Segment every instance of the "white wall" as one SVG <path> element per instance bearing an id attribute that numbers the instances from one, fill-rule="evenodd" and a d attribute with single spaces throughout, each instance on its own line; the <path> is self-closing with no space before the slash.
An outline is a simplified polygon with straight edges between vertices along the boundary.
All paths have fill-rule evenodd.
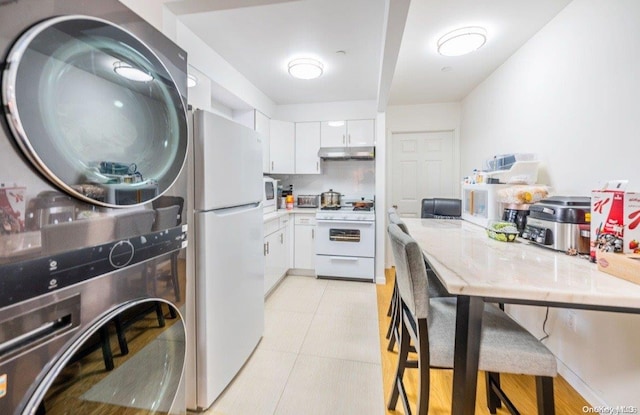
<path id="1" fill-rule="evenodd" d="M 378 209 L 383 209 L 385 213 L 393 204 L 391 187 L 392 181 L 392 145 L 393 134 L 399 133 L 454 130 L 454 170 L 458 176 L 457 181 L 461 182 L 459 156 L 460 152 L 459 141 L 460 115 L 460 103 L 437 103 L 431 104 L 388 106 L 386 114 L 386 150 L 385 164 L 390 167 L 385 170 L 384 181 L 386 185 L 385 198 L 380 200 Z M 390 267 L 393 263 L 388 237 L 386 244 L 385 266 Z M 385 206 L 380 202 L 385 201 Z"/>
<path id="2" fill-rule="evenodd" d="M 552 186 L 557 195 L 587 195 L 601 179 L 631 178 L 634 190 L 640 189 L 640 181 L 636 179 L 640 141 L 637 136 L 640 128 L 640 4 L 638 0 L 575 0 L 468 96 L 462 101 L 461 135 L 461 172 L 468 173 L 494 154 L 510 152 L 535 152 L 543 162 L 542 180 Z M 640 406 L 640 352 L 640 316 L 552 309 L 547 327 L 550 336 L 546 343 L 562 362 L 562 374 L 593 404 Z M 511 312 L 536 334 L 540 334 L 545 310 L 528 307 L 512 307 Z M 570 313 L 575 313 L 576 331 L 570 330 L 566 322 Z"/>

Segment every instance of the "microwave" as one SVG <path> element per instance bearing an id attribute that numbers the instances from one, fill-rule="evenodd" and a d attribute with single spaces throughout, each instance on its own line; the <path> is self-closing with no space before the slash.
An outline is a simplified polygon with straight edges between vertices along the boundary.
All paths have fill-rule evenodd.
<path id="1" fill-rule="evenodd" d="M 263 201 L 263 210 L 265 214 L 268 213 L 277 211 L 277 198 L 278 180 L 274 179 L 270 177 L 264 176 L 263 179 L 264 184 Z"/>

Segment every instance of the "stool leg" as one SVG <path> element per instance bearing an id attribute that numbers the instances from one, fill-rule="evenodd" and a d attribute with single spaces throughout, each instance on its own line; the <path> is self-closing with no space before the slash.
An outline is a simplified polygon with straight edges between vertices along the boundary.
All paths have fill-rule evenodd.
<path id="1" fill-rule="evenodd" d="M 499 389 L 500 385 L 500 381 L 499 374 L 494 372 L 485 372 L 486 393 L 487 399 L 487 404 L 490 414 L 496 414 L 497 408 L 501 407 L 501 401 L 498 396 L 493 389 L 492 384 L 495 384 Z"/>
<path id="2" fill-rule="evenodd" d="M 110 371 L 114 369 L 113 355 L 111 350 L 108 330 L 107 326 L 103 326 L 99 329 L 100 333 L 101 346 L 103 353 L 103 358 L 106 370 Z"/>
<path id="3" fill-rule="evenodd" d="M 427 319 L 418 319 L 418 331 L 417 335 L 418 339 L 418 345 L 417 349 L 418 357 L 418 365 L 420 387 L 417 408 L 417 415 L 427 415 L 429 404 L 430 378 L 430 359 L 429 352 L 428 329 Z"/>
<path id="4" fill-rule="evenodd" d="M 537 376 L 536 379 L 536 389 L 537 399 L 538 415 L 555 415 L 555 409 L 553 385 L 553 377 Z"/>

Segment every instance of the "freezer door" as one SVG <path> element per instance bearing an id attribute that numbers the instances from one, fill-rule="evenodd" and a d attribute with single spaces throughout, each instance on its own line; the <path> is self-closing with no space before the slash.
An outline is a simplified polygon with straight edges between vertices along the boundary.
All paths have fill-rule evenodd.
<path id="1" fill-rule="evenodd" d="M 257 132 L 235 122 L 211 113 L 198 109 L 194 114 L 194 125 L 195 209 L 201 211 L 242 205 L 262 201 L 262 146 L 261 139 Z"/>
<path id="2" fill-rule="evenodd" d="M 264 272 L 262 207 L 258 205 L 250 208 L 235 208 L 196 213 L 195 217 L 196 233 L 196 368 L 198 404 L 199 408 L 208 408 L 238 372 L 258 344 L 264 329 Z"/>

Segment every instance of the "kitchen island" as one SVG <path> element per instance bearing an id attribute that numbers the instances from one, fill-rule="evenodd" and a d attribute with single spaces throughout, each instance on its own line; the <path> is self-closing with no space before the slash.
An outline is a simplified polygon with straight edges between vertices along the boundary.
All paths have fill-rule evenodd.
<path id="1" fill-rule="evenodd" d="M 640 286 L 599 271 L 596 265 L 584 259 L 540 247 L 519 239 L 513 242 L 501 242 L 488 238 L 484 228 L 462 220 L 447 220 L 403 218 L 409 231 L 421 247 L 430 266 L 448 291 L 458 296 L 456 323 L 456 340 L 454 361 L 453 414 L 473 414 L 475 405 L 480 333 L 483 305 L 484 301 L 631 313 L 640 313 Z"/>

